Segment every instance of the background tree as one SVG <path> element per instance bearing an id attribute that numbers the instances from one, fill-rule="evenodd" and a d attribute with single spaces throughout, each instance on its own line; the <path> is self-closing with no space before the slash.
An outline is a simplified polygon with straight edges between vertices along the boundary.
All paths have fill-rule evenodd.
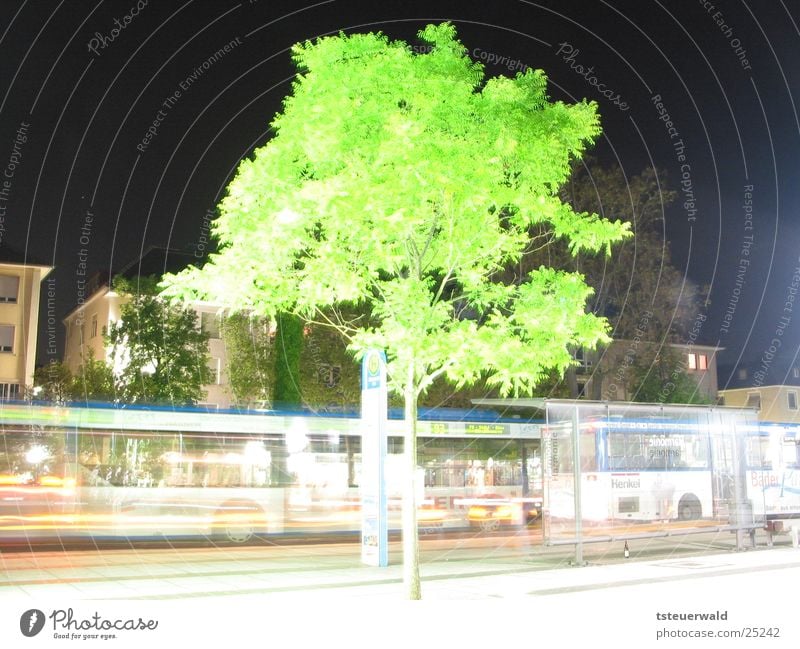
<path id="1" fill-rule="evenodd" d="M 106 363 L 95 358 L 93 349 L 89 349 L 89 355 L 83 359 L 76 375 L 72 378 L 71 389 L 71 397 L 73 401 L 99 401 L 110 402 L 116 400 L 116 389 L 112 367 Z"/>
<path id="2" fill-rule="evenodd" d="M 568 182 L 561 188 L 560 197 L 578 212 L 596 212 L 602 216 L 613 215 L 630 224 L 634 236 L 617 242 L 612 249 L 613 259 L 583 254 L 571 255 L 567 245 L 554 237 L 550 226 L 537 226 L 533 233 L 542 244 L 529 255 L 523 256 L 511 271 L 515 277 L 524 277 L 532 269 L 544 264 L 582 273 L 595 292 L 589 306 L 592 312 L 608 319 L 613 339 L 641 339 L 658 345 L 638 345 L 637 357 L 643 364 L 655 360 L 657 350 L 671 342 L 678 342 L 684 338 L 703 303 L 702 290 L 673 265 L 664 219 L 665 210 L 675 199 L 677 193 L 669 188 L 666 172 L 648 168 L 633 176 L 627 175 L 620 166 L 601 164 L 590 158 L 576 163 Z M 613 366 L 614 358 L 599 350 L 572 350 L 591 363 L 591 391 L 583 395 L 593 399 L 607 399 L 602 392 L 604 377 L 615 374 L 619 368 Z M 566 370 L 563 380 L 539 386 L 539 394 L 563 394 L 565 389 L 574 399 L 582 394 L 578 378 L 579 368 L 574 366 Z M 626 392 L 636 392 L 636 379 L 632 372 L 626 372 Z"/>
<path id="3" fill-rule="evenodd" d="M 668 178 L 666 172 L 648 168 L 633 176 L 627 176 L 619 166 L 602 166 L 592 160 L 586 165 L 578 165 L 562 191 L 562 197 L 578 211 L 594 211 L 602 215 L 611 214 L 631 224 L 634 236 L 614 245 L 612 262 L 607 258 L 577 255 L 571 267 L 585 274 L 587 283 L 596 290 L 591 305 L 594 312 L 609 318 L 614 337 L 631 339 L 640 332 L 643 316 L 647 313 L 648 340 L 678 342 L 690 327 L 702 302 L 699 289 L 674 264 L 665 226 L 665 209 L 676 199 L 676 192 L 668 188 Z"/>
<path id="4" fill-rule="evenodd" d="M 68 403 L 72 398 L 74 379 L 67 365 L 59 361 L 34 368 L 34 388 L 31 395 L 32 399 L 54 403 Z"/>
<path id="5" fill-rule="evenodd" d="M 631 371 L 634 388 L 632 401 L 648 403 L 672 403 L 705 404 L 712 402 L 699 389 L 696 381 L 687 374 L 683 356 L 672 347 L 651 344 L 632 365 Z"/>
<path id="6" fill-rule="evenodd" d="M 559 199 L 558 188 L 568 177 L 571 162 L 600 131 L 595 104 L 548 102 L 545 75 L 541 71 L 484 80 L 483 67 L 469 58 L 452 25 L 427 26 L 419 36 L 433 47 L 427 53 L 416 53 L 404 42 L 391 42 L 380 33 L 331 37 L 293 47 L 299 74 L 282 112 L 273 120 L 274 138 L 241 165 L 221 204 L 221 215 L 213 225 L 221 246 L 204 267 L 165 277 L 165 293 L 173 297 L 200 297 L 237 309 L 251 309 L 261 314 L 293 313 L 311 323 L 339 331 L 357 356 L 373 347 L 387 350 L 390 389 L 402 396 L 405 408 L 404 452 L 407 472 L 403 501 L 404 580 L 409 598 L 420 598 L 415 491 L 417 402 L 438 377 L 462 387 L 483 378 L 503 393 L 526 393 L 553 368 L 562 371 L 572 362 L 568 346 L 592 347 L 606 338 L 606 321 L 584 310 L 590 291 L 579 274 L 540 267 L 513 284 L 500 281 L 501 271 L 531 249 L 530 228 L 547 224 L 555 238 L 567 240 L 570 252 L 606 250 L 626 234 L 627 226 L 575 211 Z M 369 322 L 347 316 L 359 304 L 371 315 Z"/>
<path id="7" fill-rule="evenodd" d="M 226 315 L 222 320 L 220 330 L 226 353 L 226 372 L 234 403 L 240 406 L 264 405 L 272 403 L 272 390 L 275 384 L 274 371 L 274 346 L 270 331 L 270 323 L 267 319 L 240 312 Z"/>
<path id="8" fill-rule="evenodd" d="M 115 378 L 118 398 L 130 403 L 151 403 L 192 404 L 204 398 L 202 386 L 211 382 L 211 372 L 209 366 L 208 335 L 199 329 L 197 313 L 187 306 L 168 302 L 156 295 L 156 278 L 138 278 L 131 280 L 119 277 L 114 279 L 113 286 L 115 291 L 129 296 L 129 300 L 122 305 L 120 321 L 111 324 L 105 337 L 106 344 L 112 347 L 111 356 L 112 365 L 121 368 Z"/>
<path id="9" fill-rule="evenodd" d="M 642 393 L 642 382 L 648 375 L 640 371 L 626 372 L 626 392 L 636 395 L 651 392 L 654 377 L 665 371 L 667 359 L 680 360 L 668 344 L 685 340 L 694 319 L 703 307 L 702 294 L 708 292 L 695 285 L 673 262 L 665 224 L 665 210 L 676 198 L 676 192 L 670 189 L 667 173 L 649 167 L 635 176 L 627 176 L 620 166 L 602 166 L 591 160 L 588 165 L 579 165 L 561 193 L 578 211 L 589 210 L 618 216 L 630 223 L 634 236 L 615 245 L 613 263 L 596 258 L 577 257 L 577 268 L 586 275 L 587 283 L 596 289 L 591 310 L 607 317 L 612 327 L 612 336 L 617 339 L 640 339 L 649 343 L 637 345 L 635 365 L 638 370 L 656 363 L 649 385 Z M 594 399 L 608 398 L 602 392 L 603 378 L 621 370 L 612 365 L 612 358 L 599 351 L 592 354 L 592 391 L 588 396 Z M 695 381 L 685 374 L 678 382 L 685 387 L 697 386 Z M 672 399 L 693 391 L 671 390 Z M 680 367 L 671 361 L 669 375 Z M 575 373 L 572 369 L 567 375 L 568 380 Z M 576 386 L 570 383 L 573 395 Z"/>
<path id="10" fill-rule="evenodd" d="M 94 351 L 90 350 L 89 355 L 81 364 L 76 375 L 72 374 L 66 364 L 59 362 L 36 368 L 34 375 L 34 389 L 32 395 L 32 399 L 54 403 L 67 403 L 77 401 L 103 401 L 110 402 L 115 400 L 115 390 L 113 372 L 107 364 L 94 358 Z"/>

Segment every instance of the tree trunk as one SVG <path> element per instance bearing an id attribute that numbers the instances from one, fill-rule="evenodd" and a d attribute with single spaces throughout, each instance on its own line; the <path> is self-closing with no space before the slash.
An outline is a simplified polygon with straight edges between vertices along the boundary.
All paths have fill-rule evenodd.
<path id="1" fill-rule="evenodd" d="M 577 380 L 577 374 L 576 367 L 570 366 L 565 373 L 565 377 L 570 394 L 570 398 L 575 399 L 579 399 L 579 388 Z"/>
<path id="2" fill-rule="evenodd" d="M 415 369 L 413 360 L 409 369 L 405 388 L 404 401 L 405 428 L 404 445 L 405 464 L 408 475 L 404 483 L 402 518 L 403 562 L 403 582 L 408 599 L 415 600 L 421 599 L 421 588 L 419 572 L 419 547 L 417 521 L 416 488 L 417 448 L 416 440 L 417 418 L 417 396 L 415 388 Z"/>

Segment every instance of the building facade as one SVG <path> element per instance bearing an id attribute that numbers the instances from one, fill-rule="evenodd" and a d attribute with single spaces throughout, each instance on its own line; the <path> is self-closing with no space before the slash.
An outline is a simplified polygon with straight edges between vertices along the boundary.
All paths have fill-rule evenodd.
<path id="1" fill-rule="evenodd" d="M 800 396 L 800 387 L 796 385 L 769 385 L 765 386 L 725 389 L 719 392 L 725 406 L 737 406 L 757 408 L 759 412 L 759 420 L 766 422 L 800 423 L 800 411 L 798 407 Z"/>
<path id="2" fill-rule="evenodd" d="M 635 396 L 632 386 L 632 377 L 637 359 L 642 358 L 647 347 L 653 348 L 654 344 L 635 340 L 615 339 L 606 347 L 593 352 L 580 351 L 575 357 L 579 364 L 576 370 L 576 378 L 578 385 L 578 395 L 583 398 L 606 401 L 633 401 Z M 718 399 L 717 355 L 721 348 L 715 346 L 679 344 L 672 343 L 665 346 L 679 357 L 683 371 L 698 384 L 698 394 L 715 403 Z"/>
<path id="3" fill-rule="evenodd" d="M 800 423 L 800 366 L 777 362 L 767 373 L 761 368 L 756 370 L 744 365 L 737 367 L 731 374 L 724 389 L 719 392 L 725 405 L 750 407 L 759 409 L 759 420 L 767 422 L 787 422 Z"/>
<path id="4" fill-rule="evenodd" d="M 74 308 L 63 320 L 66 331 L 64 354 L 64 363 L 73 374 L 77 374 L 83 361 L 93 354 L 95 360 L 111 362 L 112 349 L 106 345 L 104 337 L 110 325 L 120 320 L 121 308 L 130 298 L 112 291 L 109 273 L 99 273 L 87 281 L 86 300 Z M 190 305 L 197 314 L 201 328 L 209 334 L 210 368 L 214 382 L 203 387 L 206 397 L 199 405 L 227 408 L 231 405 L 231 396 L 227 386 L 225 348 L 220 333 L 220 309 L 208 303 L 197 302 Z M 165 272 L 176 272 L 196 260 L 193 256 L 177 251 L 160 248 L 151 248 L 139 259 L 125 267 L 116 274 L 130 278 L 137 276 L 161 275 Z"/>
<path id="5" fill-rule="evenodd" d="M 15 399 L 23 397 L 26 386 L 32 386 L 35 367 L 40 298 L 42 281 L 51 271 L 53 267 L 24 261 L 12 261 L 13 257 L 0 250 L 0 399 Z"/>

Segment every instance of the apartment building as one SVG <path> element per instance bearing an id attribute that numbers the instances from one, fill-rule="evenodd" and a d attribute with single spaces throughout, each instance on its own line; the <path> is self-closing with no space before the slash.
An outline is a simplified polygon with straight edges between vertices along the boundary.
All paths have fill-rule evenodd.
<path id="1" fill-rule="evenodd" d="M 786 366 L 782 364 L 777 364 L 766 372 L 745 366 L 737 367 L 720 394 L 724 404 L 728 406 L 745 406 L 759 409 L 759 420 L 766 422 L 787 422 L 800 423 L 800 366 Z"/>
<path id="2" fill-rule="evenodd" d="M 615 339 L 608 346 L 593 352 L 578 351 L 576 358 L 579 364 L 576 370 L 579 396 L 590 399 L 609 401 L 632 401 L 634 396 L 631 386 L 631 378 L 636 361 L 644 355 L 646 348 L 652 348 L 654 344 L 635 340 Z M 671 343 L 665 346 L 680 357 L 682 370 L 698 384 L 698 393 L 715 403 L 718 398 L 717 356 L 723 348 L 707 345 Z"/>
<path id="3" fill-rule="evenodd" d="M 52 271 L 53 267 L 30 260 L 27 256 L 2 246 L 0 250 L 0 399 L 15 399 L 23 397 L 25 386 L 32 386 L 36 357 L 37 333 L 39 321 L 39 310 L 42 280 Z"/>
<path id="4" fill-rule="evenodd" d="M 64 362 L 73 374 L 78 371 L 83 359 L 93 350 L 95 360 L 111 361 L 111 349 L 105 345 L 104 334 L 110 325 L 120 319 L 121 309 L 128 298 L 113 291 L 111 287 L 111 273 L 101 272 L 87 280 L 85 295 L 81 304 L 77 305 L 63 320 L 66 330 Z M 225 348 L 220 335 L 219 307 L 198 301 L 190 306 L 197 312 L 201 328 L 210 335 L 209 343 L 210 363 L 213 379 L 211 384 L 203 386 L 207 396 L 201 405 L 227 408 L 232 404 L 225 374 L 226 361 Z M 113 274 L 129 278 L 140 276 L 160 276 L 167 272 L 177 272 L 197 261 L 194 255 L 177 250 L 155 247 L 151 247 L 143 255 Z"/>

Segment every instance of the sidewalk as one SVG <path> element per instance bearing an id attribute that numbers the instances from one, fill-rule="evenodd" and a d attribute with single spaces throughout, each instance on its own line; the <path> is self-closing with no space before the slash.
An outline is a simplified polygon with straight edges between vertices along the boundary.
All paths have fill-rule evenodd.
<path id="1" fill-rule="evenodd" d="M 730 638 L 717 635 L 778 629 L 779 637 L 746 639 L 746 646 L 796 646 L 800 631 L 795 594 L 800 583 L 800 551 L 787 544 L 735 552 L 729 539 L 709 539 L 671 547 L 653 542 L 631 544 L 632 558 L 623 560 L 620 547 L 605 544 L 586 548 L 587 566 L 569 566 L 570 549 L 533 546 L 508 549 L 487 547 L 456 551 L 448 544 L 423 543 L 422 602 L 405 600 L 398 544 L 392 544 L 389 568 L 361 566 L 355 545 L 337 545 L 230 548 L 197 548 L 0 554 L 0 645 L 18 647 L 20 616 L 36 608 L 49 618 L 55 609 L 69 609 L 84 620 L 97 613 L 105 618 L 146 618 L 160 621 L 156 646 L 218 647 L 259 641 L 256 646 L 370 647 L 471 647 L 503 645 L 662 647 L 667 642 L 697 645 L 697 640 L 669 634 L 712 633 L 702 645 L 732 647 Z M 141 649 L 144 636 L 131 632 L 101 646 Z M 666 620 L 671 615 L 719 615 L 719 619 Z M 50 630 L 38 646 L 65 646 Z M 79 633 L 73 640 L 86 647 Z"/>
<path id="2" fill-rule="evenodd" d="M 0 554 L 0 600 L 15 598 L 66 598 L 70 600 L 135 600 L 215 599 L 254 597 L 273 600 L 303 598 L 336 600 L 343 598 L 403 600 L 402 567 L 398 544 L 392 544 L 391 565 L 383 569 L 361 565 L 355 545 L 334 545 L 231 548 L 98 551 Z M 571 566 L 572 548 L 515 547 L 511 548 L 476 547 L 458 550 L 445 543 L 441 547 L 423 544 L 421 571 L 424 599 L 450 600 L 543 597 L 679 582 L 690 588 L 705 580 L 768 571 L 782 583 L 800 584 L 800 551 L 784 544 L 771 549 L 764 546 L 736 553 L 728 537 L 672 546 L 666 541 L 631 542 L 631 559 L 622 559 L 621 544 L 588 544 L 583 551 L 587 566 Z"/>

